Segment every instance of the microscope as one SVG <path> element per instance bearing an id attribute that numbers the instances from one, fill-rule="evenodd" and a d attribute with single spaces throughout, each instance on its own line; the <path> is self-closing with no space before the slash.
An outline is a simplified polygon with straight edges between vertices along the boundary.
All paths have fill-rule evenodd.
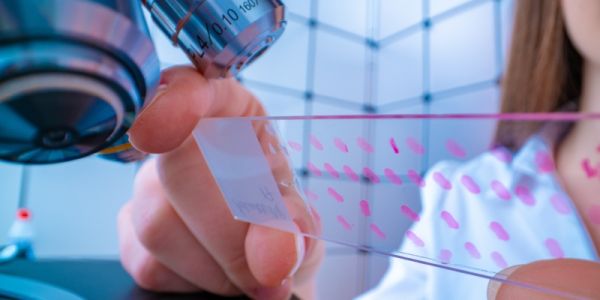
<path id="1" fill-rule="evenodd" d="M 0 0 L 0 160 L 22 164 L 48 164 L 69 161 L 95 154 L 107 159 L 125 162 L 141 160 L 145 155 L 132 148 L 125 135 L 146 103 L 152 98 L 159 82 L 160 70 L 159 60 L 149 33 L 143 9 L 175 46 L 181 48 L 200 72 L 207 78 L 224 78 L 236 75 L 264 53 L 282 34 L 286 25 L 284 4 L 279 0 Z M 28 283 L 4 276 L 0 280 L 10 284 L 0 284 L 0 299 L 6 286 L 25 287 Z M 3 254 L 16 255 L 20 251 L 13 245 L 0 250 L 0 264 Z"/>

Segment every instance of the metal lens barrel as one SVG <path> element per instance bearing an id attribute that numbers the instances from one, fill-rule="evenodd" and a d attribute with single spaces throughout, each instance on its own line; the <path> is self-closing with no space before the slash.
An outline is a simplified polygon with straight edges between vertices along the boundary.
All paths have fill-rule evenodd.
<path id="1" fill-rule="evenodd" d="M 174 44 L 179 45 L 186 53 L 196 66 L 206 77 L 215 78 L 234 76 L 266 51 L 280 36 L 283 32 L 286 24 L 285 17 L 285 8 L 282 2 L 278 0 L 145 0 L 144 4 L 150 11 L 154 20 L 164 32 L 170 37 Z"/>
<path id="2" fill-rule="evenodd" d="M 154 90 L 159 78 L 159 62 L 153 45 L 148 33 L 138 0 L 0 0 L 0 159 L 22 163 L 49 163 L 73 160 L 96 152 L 118 141 L 130 127 L 136 115 Z"/>

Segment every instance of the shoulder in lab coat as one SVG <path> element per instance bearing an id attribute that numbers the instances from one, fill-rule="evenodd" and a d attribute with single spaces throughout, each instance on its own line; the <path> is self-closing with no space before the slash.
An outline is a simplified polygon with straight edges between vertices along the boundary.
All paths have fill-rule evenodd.
<path id="1" fill-rule="evenodd" d="M 504 268 L 543 259 L 564 257 L 597 260 L 597 252 L 573 204 L 556 179 L 549 147 L 540 136 L 533 136 L 511 159 L 508 150 L 498 149 L 487 152 L 465 163 L 441 162 L 429 170 L 426 179 L 427 185 L 421 192 L 423 211 L 419 222 L 414 223 L 410 230 L 421 238 L 423 245 L 419 246 L 406 238 L 398 252 L 433 259 L 434 262 L 492 276 Z M 483 278 L 393 258 L 387 272 L 378 286 L 363 295 L 360 299 L 485 299 L 488 280 Z M 453 187 L 449 191 L 431 183 L 436 173 L 443 174 Z M 450 214 L 456 222 L 448 221 Z"/>

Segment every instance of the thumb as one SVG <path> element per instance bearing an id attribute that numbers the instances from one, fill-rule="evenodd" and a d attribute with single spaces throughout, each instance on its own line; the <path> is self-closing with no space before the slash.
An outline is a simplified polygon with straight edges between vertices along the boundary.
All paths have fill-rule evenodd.
<path id="1" fill-rule="evenodd" d="M 304 238 L 298 235 L 273 229 L 266 227 L 252 224 L 249 228 L 245 242 L 245 247 L 248 265 L 252 273 L 259 283 L 267 287 L 277 287 L 289 282 L 302 263 L 306 251 L 305 246 Z"/>
<path id="2" fill-rule="evenodd" d="M 512 267 L 500 272 L 497 277 L 513 283 L 523 283 L 524 285 L 511 284 L 509 283 L 503 284 L 501 281 L 495 280 L 490 281 L 488 288 L 488 299 L 563 299 L 567 298 L 586 299 L 597 298 L 600 294 L 600 264 L 595 262 L 572 259 L 560 259 L 556 260 L 548 260 L 538 261 L 525 265 Z"/>

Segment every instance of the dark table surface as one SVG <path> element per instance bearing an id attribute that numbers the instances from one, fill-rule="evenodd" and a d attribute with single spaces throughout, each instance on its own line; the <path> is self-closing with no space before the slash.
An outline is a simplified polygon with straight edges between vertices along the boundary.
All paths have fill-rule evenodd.
<path id="1" fill-rule="evenodd" d="M 142 300 L 172 299 L 177 300 L 182 299 L 247 299 L 245 298 L 227 298 L 206 294 L 181 295 L 152 293 L 139 289 L 117 261 L 103 260 L 41 260 L 35 261 L 17 260 L 0 266 L 0 274 L 14 275 L 33 279 L 54 285 L 79 295 L 83 298 L 92 300 L 99 299 L 113 299 L 117 300 L 124 299 Z"/>

